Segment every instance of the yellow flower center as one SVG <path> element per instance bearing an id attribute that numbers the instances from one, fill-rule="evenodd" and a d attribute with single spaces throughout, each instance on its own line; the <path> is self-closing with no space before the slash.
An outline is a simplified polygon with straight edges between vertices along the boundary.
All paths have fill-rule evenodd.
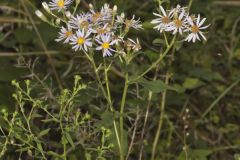
<path id="1" fill-rule="evenodd" d="M 191 28 L 192 32 L 194 33 L 198 33 L 199 31 L 199 27 L 197 25 L 193 25 Z"/>
<path id="2" fill-rule="evenodd" d="M 170 21 L 169 17 L 163 17 L 162 20 L 163 23 L 168 24 Z"/>
<path id="3" fill-rule="evenodd" d="M 108 49 L 110 45 L 108 42 L 104 42 L 102 45 L 103 49 Z"/>
<path id="4" fill-rule="evenodd" d="M 81 38 L 78 38 L 77 43 L 80 45 L 84 44 L 85 40 L 82 36 Z"/>
<path id="5" fill-rule="evenodd" d="M 179 29 L 181 27 L 183 23 L 182 22 L 181 20 L 177 19 L 173 21 L 175 22 L 174 23 Z"/>
<path id="6" fill-rule="evenodd" d="M 73 34 L 72 31 L 67 31 L 66 34 L 67 37 L 69 37 Z"/>
<path id="7" fill-rule="evenodd" d="M 58 0 L 57 5 L 59 8 L 63 8 L 65 4 L 64 0 Z"/>

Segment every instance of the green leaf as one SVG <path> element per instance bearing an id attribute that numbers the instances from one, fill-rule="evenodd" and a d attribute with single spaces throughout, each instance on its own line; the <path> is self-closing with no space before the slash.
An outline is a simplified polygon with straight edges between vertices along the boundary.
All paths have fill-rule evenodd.
<path id="1" fill-rule="evenodd" d="M 212 153 L 212 150 L 208 149 L 196 149 L 194 150 L 189 150 L 189 159 L 196 160 L 205 160 L 209 159 L 206 157 Z M 178 158 L 178 160 L 184 160 L 186 159 L 185 154 L 183 151 Z"/>
<path id="2" fill-rule="evenodd" d="M 26 43 L 24 44 L 32 42 L 35 36 L 34 37 L 34 32 L 29 30 L 30 29 L 21 28 L 16 30 L 15 30 L 14 34 L 17 41 L 21 43 Z"/>
<path id="3" fill-rule="evenodd" d="M 65 145 L 68 144 L 68 141 L 65 135 L 62 135 L 61 142 L 61 144 Z"/>
<path id="4" fill-rule="evenodd" d="M 44 151 L 43 150 L 41 143 L 37 143 L 37 147 L 40 151 Z"/>
<path id="5" fill-rule="evenodd" d="M 138 81 L 141 86 L 142 84 L 142 86 L 150 91 L 152 91 L 154 93 L 159 93 L 169 89 L 170 90 L 176 90 L 172 87 L 171 87 L 163 82 L 164 81 L 159 80 L 151 81 L 149 81 L 143 78 L 142 78 Z"/>
<path id="6" fill-rule="evenodd" d="M 57 153 L 56 153 L 52 151 L 48 151 L 47 153 L 52 156 L 55 157 L 62 158 L 62 156 Z"/>
<path id="7" fill-rule="evenodd" d="M 32 147 L 23 147 L 25 148 L 21 148 L 14 151 L 19 152 L 24 152 L 30 150 L 28 149 L 32 149 Z"/>
<path id="8" fill-rule="evenodd" d="M 38 134 L 38 137 L 41 137 L 47 134 L 48 134 L 48 133 L 50 130 L 50 128 L 47 129 L 42 131 Z"/>
<path id="9" fill-rule="evenodd" d="M 198 79 L 194 78 L 188 78 L 184 81 L 183 86 L 184 88 L 189 89 L 194 89 L 198 87 L 203 85 L 203 82 Z"/>
<path id="10" fill-rule="evenodd" d="M 91 154 L 87 153 L 85 153 L 85 156 L 86 160 L 91 160 L 92 158 L 91 159 Z"/>
<path id="11" fill-rule="evenodd" d="M 162 44 L 165 45 L 166 44 L 164 39 L 156 38 L 158 39 L 153 40 L 153 42 L 152 43 L 156 45 Z"/>
<path id="12" fill-rule="evenodd" d="M 75 146 L 73 141 L 69 133 L 66 132 L 66 138 L 72 147 L 74 150 L 75 148 Z"/>

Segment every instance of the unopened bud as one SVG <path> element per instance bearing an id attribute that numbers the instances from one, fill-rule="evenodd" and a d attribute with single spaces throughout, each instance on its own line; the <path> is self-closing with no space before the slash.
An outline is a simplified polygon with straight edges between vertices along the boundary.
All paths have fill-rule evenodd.
<path id="1" fill-rule="evenodd" d="M 66 11 L 68 12 L 65 12 L 65 14 L 67 18 L 71 18 L 71 14 L 72 15 L 70 11 Z"/>
<path id="2" fill-rule="evenodd" d="M 125 18 L 125 13 L 123 11 L 121 14 L 121 18 Z"/>
<path id="3" fill-rule="evenodd" d="M 36 9 L 35 13 L 40 19 L 43 15 L 41 11 L 37 10 Z"/>
<path id="4" fill-rule="evenodd" d="M 117 12 L 117 5 L 114 5 L 113 10 L 113 12 Z"/>
<path id="5" fill-rule="evenodd" d="M 89 2 L 89 7 L 90 9 L 94 9 L 93 5 L 90 3 Z"/>
<path id="6" fill-rule="evenodd" d="M 47 3 L 46 2 L 42 2 L 42 5 L 44 9 L 48 12 L 51 12 L 49 7 Z"/>
<path id="7" fill-rule="evenodd" d="M 46 18 L 40 10 L 36 10 L 35 13 L 41 20 L 46 21 L 48 20 Z"/>
<path id="8" fill-rule="evenodd" d="M 61 21 L 58 17 L 58 19 L 56 19 L 56 23 L 58 26 L 61 22 Z"/>

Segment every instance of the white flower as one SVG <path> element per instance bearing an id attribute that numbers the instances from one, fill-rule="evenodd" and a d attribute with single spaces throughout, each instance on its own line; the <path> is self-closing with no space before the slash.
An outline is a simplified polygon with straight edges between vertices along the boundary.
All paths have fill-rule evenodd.
<path id="1" fill-rule="evenodd" d="M 142 48 L 139 42 L 139 40 L 137 37 L 136 42 L 132 39 L 128 38 L 128 39 L 131 43 L 129 45 L 132 49 L 133 51 L 137 52 Z"/>
<path id="2" fill-rule="evenodd" d="M 179 33 L 178 32 L 182 35 L 183 32 L 186 27 L 187 19 L 183 16 L 185 16 L 185 11 L 183 10 L 178 17 L 174 19 L 171 23 L 170 27 L 167 28 L 167 31 L 173 31 L 173 34 Z"/>
<path id="3" fill-rule="evenodd" d="M 170 12 L 167 14 L 165 10 L 164 10 L 162 6 L 160 6 L 160 9 L 162 14 L 152 13 L 156 16 L 160 18 L 157 18 L 151 21 L 151 23 L 157 25 L 153 28 L 156 29 L 161 32 L 167 30 L 169 30 L 169 25 L 170 27 L 171 20 L 173 16 L 172 12 Z"/>
<path id="4" fill-rule="evenodd" d="M 61 29 L 59 33 L 59 37 L 55 40 L 58 42 L 62 41 L 63 40 L 65 41 L 62 43 L 68 43 L 73 36 L 73 34 L 72 29 L 68 26 L 67 28 L 63 27 L 61 27 Z"/>
<path id="5" fill-rule="evenodd" d="M 115 50 L 114 50 L 110 47 L 116 43 L 116 40 L 112 40 L 112 38 L 110 34 L 104 34 L 100 36 L 95 40 L 101 45 L 97 47 L 96 50 L 102 50 L 103 52 L 103 57 L 110 56 L 112 56 L 112 53 L 110 52 L 115 52 Z"/>
<path id="6" fill-rule="evenodd" d="M 178 15 L 180 13 L 184 12 L 185 13 L 185 17 L 188 12 L 187 11 L 188 7 L 182 7 L 178 4 L 175 9 L 174 7 L 170 12 L 172 14 L 177 14 Z"/>
<path id="7" fill-rule="evenodd" d="M 109 4 L 105 3 L 103 7 L 101 9 L 101 14 L 108 17 L 111 17 L 113 11 L 110 7 Z"/>
<path id="8" fill-rule="evenodd" d="M 83 29 L 88 29 L 90 25 L 90 16 L 92 16 L 88 13 L 84 14 L 86 13 L 84 13 L 76 15 L 76 17 L 72 17 L 69 22 L 69 25 L 74 29 L 81 29 L 85 28 Z"/>
<path id="9" fill-rule="evenodd" d="M 126 19 L 125 24 L 127 27 L 137 29 L 142 29 L 142 25 L 140 19 L 140 18 L 136 20 L 135 19 L 135 15 L 133 15 L 132 19 L 129 19 L 131 20 Z"/>
<path id="10" fill-rule="evenodd" d="M 50 9 L 53 10 L 58 10 L 58 12 L 62 11 L 63 10 L 67 9 L 67 8 L 72 2 L 72 0 L 52 0 L 49 4 Z"/>
<path id="11" fill-rule="evenodd" d="M 195 23 L 192 19 L 191 17 L 189 20 L 190 25 L 189 29 L 188 27 L 186 31 L 190 32 L 186 39 L 184 40 L 189 42 L 192 41 L 195 43 L 197 39 L 198 40 L 200 41 L 200 39 L 199 34 L 205 41 L 206 39 L 206 37 L 204 36 L 202 31 L 200 31 L 209 27 L 209 25 L 205 26 L 202 26 L 203 24 L 206 20 L 206 18 L 203 18 L 202 21 L 199 14 L 197 18 Z"/>
<path id="12" fill-rule="evenodd" d="M 111 20 L 112 16 L 112 12 L 114 11 L 110 8 L 108 4 L 104 4 L 104 6 L 102 7 L 100 12 L 96 11 L 95 12 L 92 8 L 90 11 L 92 13 L 91 18 L 91 22 L 98 24 L 101 22 L 106 21 L 107 21 Z"/>
<path id="13" fill-rule="evenodd" d="M 90 38 L 87 38 L 90 36 L 91 32 L 87 31 L 86 34 L 84 29 L 80 30 L 79 29 L 76 33 L 70 40 L 71 41 L 70 44 L 73 45 L 72 49 L 74 49 L 76 51 L 81 50 L 88 51 L 88 48 L 91 47 L 92 47 L 92 43 Z"/>
<path id="14" fill-rule="evenodd" d="M 104 34 L 107 34 L 108 33 L 112 35 L 114 33 L 110 32 L 111 30 L 111 28 L 110 28 L 108 23 L 107 23 L 103 26 L 99 25 L 98 27 L 93 29 L 93 28 L 88 29 L 93 33 L 97 34 L 96 38 L 97 37 L 100 36 Z"/>

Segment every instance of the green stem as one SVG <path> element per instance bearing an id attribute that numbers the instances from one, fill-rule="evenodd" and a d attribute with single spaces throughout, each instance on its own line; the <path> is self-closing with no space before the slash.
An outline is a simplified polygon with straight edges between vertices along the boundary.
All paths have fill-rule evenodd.
<path id="1" fill-rule="evenodd" d="M 155 158 L 156 150 L 159 139 L 161 132 L 163 122 L 164 114 L 166 99 L 167 90 L 165 90 L 162 95 L 160 109 L 160 117 L 157 130 L 154 140 L 152 149 L 151 160 L 155 160 Z M 167 73 L 165 81 L 165 84 L 168 84 L 169 80 L 169 76 L 170 77 L 168 73 Z"/>
<path id="2" fill-rule="evenodd" d="M 124 129 L 123 125 L 124 121 L 124 108 L 126 100 L 127 92 L 129 84 L 128 79 L 128 73 L 126 73 L 125 76 L 125 82 L 124 89 L 123 93 L 122 98 L 120 109 L 120 137 L 121 147 L 122 153 L 120 153 L 120 160 L 124 160 L 124 155 L 123 150 L 124 146 L 123 141 L 124 143 Z"/>
<path id="3" fill-rule="evenodd" d="M 167 46 L 166 50 L 164 51 L 162 55 L 159 55 L 161 56 L 157 59 L 158 60 L 154 62 L 149 68 L 136 78 L 130 81 L 134 82 L 138 80 L 145 75 L 159 64 L 168 53 L 170 49 L 171 49 L 175 42 L 176 36 L 177 35 L 175 35 L 172 40 L 170 44 L 168 45 Z"/>
<path id="4" fill-rule="evenodd" d="M 215 106 L 219 103 L 219 101 L 227 95 L 240 81 L 240 79 L 236 81 L 231 85 L 220 95 L 219 96 L 207 109 L 203 114 L 201 118 L 203 119 Z"/>
<path id="5" fill-rule="evenodd" d="M 107 91 L 107 95 L 109 100 L 109 104 L 111 112 L 114 112 L 114 109 L 112 105 L 111 94 L 109 85 L 108 72 L 109 68 L 106 66 L 106 62 L 104 58 L 104 66 L 105 80 Z M 113 121 L 114 129 L 116 136 L 118 144 L 120 154 L 122 153 L 121 142 L 120 144 L 119 134 L 117 128 L 116 122 L 115 120 Z"/>
<path id="6" fill-rule="evenodd" d="M 101 89 L 103 94 L 109 105 L 112 112 L 114 112 L 111 100 L 110 90 L 109 88 L 108 75 L 108 71 L 106 67 L 104 67 L 105 69 L 105 77 L 107 88 L 107 94 L 103 86 L 102 82 L 98 73 L 96 65 L 94 59 L 88 55 L 89 54 L 85 52 L 86 57 L 88 58 L 92 65 L 93 66 L 96 77 Z M 115 120 L 113 120 L 114 130 L 114 131 L 116 135 L 117 143 L 118 141 L 119 152 L 122 153 L 121 142 L 120 144 L 119 134 L 117 129 L 117 125 Z"/>

